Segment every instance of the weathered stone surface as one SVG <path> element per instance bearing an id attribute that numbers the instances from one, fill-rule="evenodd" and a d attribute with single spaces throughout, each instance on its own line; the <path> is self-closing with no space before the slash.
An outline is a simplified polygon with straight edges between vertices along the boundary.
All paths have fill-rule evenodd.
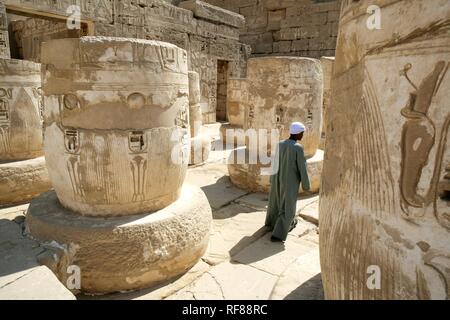
<path id="1" fill-rule="evenodd" d="M 279 129 L 280 140 L 289 138 L 289 126 L 292 121 L 301 121 L 306 125 L 307 129 L 301 142 L 304 147 L 306 156 L 311 156 L 315 154 L 319 144 L 322 121 L 322 110 L 323 86 L 322 69 L 319 61 L 314 59 L 293 57 L 265 57 L 261 58 L 251 58 L 248 62 L 247 80 L 248 84 L 248 98 L 246 102 L 248 106 L 245 111 L 244 129 L 267 130 L 269 136 L 273 129 Z M 270 138 L 267 146 L 271 147 Z"/>
<path id="2" fill-rule="evenodd" d="M 0 299 L 4 300 L 27 299 L 74 299 L 74 296 L 64 287 L 47 267 L 39 266 L 36 260 L 36 256 L 46 249 L 39 246 L 38 242 L 27 238 L 22 235 L 22 228 L 20 224 L 5 219 L 3 213 L 0 217 L 0 255 L 1 259 L 0 268 Z"/>
<path id="3" fill-rule="evenodd" d="M 249 192 L 234 187 L 227 175 L 227 169 L 225 164 L 217 163 L 212 163 L 205 167 L 198 167 L 188 171 L 186 182 L 201 187 L 205 193 L 212 208 L 214 209 L 218 209 L 228 204 Z"/>
<path id="4" fill-rule="evenodd" d="M 207 135 L 206 135 L 202 133 L 192 138 L 191 139 L 191 149 L 189 165 L 196 165 L 201 164 L 207 161 L 210 153 L 211 147 L 211 138 Z"/>
<path id="5" fill-rule="evenodd" d="M 232 12 L 209 4 L 205 2 L 196 0 L 190 0 L 188 1 L 182 1 L 178 6 L 185 9 L 189 10 L 193 12 L 195 17 L 213 21 L 239 28 L 243 27 L 245 23 L 245 18 L 241 15 Z"/>
<path id="6" fill-rule="evenodd" d="M 228 79 L 227 98 L 227 117 L 230 124 L 239 127 L 244 128 L 246 103 L 248 100 L 248 94 L 247 79 Z"/>
<path id="7" fill-rule="evenodd" d="M 205 0 L 205 2 L 231 10 L 244 16 L 246 21 L 245 25 L 241 30 L 241 41 L 251 46 L 254 54 L 275 55 L 281 53 L 285 55 L 319 58 L 325 55 L 334 55 L 338 25 L 337 22 L 339 15 L 341 0 L 314 1 L 310 0 L 267 0 L 261 1 Z"/>
<path id="8" fill-rule="evenodd" d="M 23 23 L 19 22 L 13 26 L 22 26 L 14 29 L 14 39 L 22 57 L 38 61 L 40 57 L 40 49 L 42 42 L 51 39 L 73 37 L 77 38 L 84 35 L 108 36 L 158 40 L 171 43 L 187 51 L 189 63 L 189 70 L 194 70 L 200 74 L 201 81 L 202 111 L 205 124 L 217 121 L 215 117 L 217 100 L 217 60 L 227 61 L 232 68 L 231 72 L 234 77 L 245 76 L 246 61 L 249 55 L 250 47 L 239 42 L 239 28 L 233 25 L 242 25 L 244 18 L 238 14 L 200 2 L 195 3 L 195 11 L 200 17 L 194 17 L 194 12 L 175 6 L 181 1 L 173 2 L 158 0 L 137 1 L 133 0 L 81 0 L 76 3 L 81 8 L 81 29 L 68 30 L 66 24 L 66 17 L 71 14 L 69 7 L 74 4 L 72 0 L 52 1 L 30 0 L 5 0 L 5 4 L 15 11 L 35 14 L 53 18 L 59 16 L 60 22 L 51 21 L 37 22 L 41 20 L 33 18 Z M 32 37 L 29 31 L 33 31 Z"/>
<path id="9" fill-rule="evenodd" d="M 40 65 L 29 61 L 16 60 L 12 59 L 0 59 L 0 161 L 14 161 L 34 158 L 42 155 L 42 115 L 41 86 Z"/>
<path id="10" fill-rule="evenodd" d="M 41 267 L 32 268 L 20 278 L 4 287 L 0 288 L 0 300 L 76 300 L 76 297 L 60 283 L 54 274 L 46 266 L 39 266 Z"/>
<path id="11" fill-rule="evenodd" d="M 60 205 L 54 192 L 45 193 L 31 203 L 27 215 L 27 227 L 33 236 L 43 242 L 55 242 L 65 248 L 65 255 L 60 260 L 57 270 L 53 270 L 64 284 L 68 275 L 64 271 L 68 265 L 75 264 L 81 268 L 81 291 L 91 293 L 104 293 L 144 288 L 153 286 L 184 273 L 192 267 L 205 252 L 208 242 L 211 219 L 211 211 L 204 193 L 196 187 L 185 185 L 179 199 L 165 208 L 153 213 L 121 217 L 87 217 L 78 215 Z"/>
<path id="12" fill-rule="evenodd" d="M 30 200 L 42 193 L 48 191 L 52 186 L 48 174 L 44 157 L 39 157 L 34 159 L 28 160 L 5 163 L 0 163 L 0 205 L 9 205 L 17 203 L 22 203 Z"/>
<path id="13" fill-rule="evenodd" d="M 213 213 L 213 226 L 211 232 L 209 245 L 206 254 L 202 259 L 210 264 L 216 264 L 228 260 L 267 232 L 267 230 L 264 226 L 265 218 L 265 212 L 261 211 L 254 211 L 254 209 L 235 204 L 231 204 Z"/>
<path id="14" fill-rule="evenodd" d="M 10 54 L 9 36 L 8 29 L 8 21 L 6 11 L 6 9 L 3 3 L 0 3 L 0 59 L 10 59 L 11 55 Z"/>
<path id="15" fill-rule="evenodd" d="M 328 122 L 333 124 L 333 131 L 327 138 L 320 202 L 320 249 L 323 281 L 326 299 L 448 299 L 450 286 L 449 187 L 450 150 L 449 129 L 450 118 L 448 105 L 450 90 L 448 76 L 450 41 L 448 30 L 450 11 L 450 2 L 437 0 L 399 1 L 347 1 L 343 3 L 332 91 L 333 105 L 328 112 Z M 380 5 L 383 18 L 382 30 L 371 31 L 367 27 L 367 9 L 368 5 Z M 380 290 L 372 290 L 367 285 L 369 266 L 379 266 Z"/>
<path id="16" fill-rule="evenodd" d="M 273 287 L 277 280 L 276 276 L 249 266 L 224 262 L 212 268 L 193 283 L 169 298 L 169 299 L 210 300 L 237 300 L 248 299 L 257 300 L 268 299 Z"/>
<path id="17" fill-rule="evenodd" d="M 174 294 L 194 281 L 206 272 L 207 272 L 210 266 L 206 262 L 200 261 L 188 271 L 178 278 L 170 280 L 152 288 L 139 290 L 130 292 L 99 295 L 78 295 L 77 300 L 162 300 Z"/>
<path id="18" fill-rule="evenodd" d="M 201 108 L 200 101 L 201 103 L 200 81 L 198 73 L 190 70 L 188 74 L 189 78 L 189 120 L 191 139 L 191 147 L 189 164 L 193 165 L 203 163 L 207 161 L 211 148 L 211 138 L 207 135 L 203 133 L 202 118 Z"/>
<path id="19" fill-rule="evenodd" d="M 298 257 L 285 269 L 284 273 L 280 276 L 276 285 L 270 296 L 271 300 L 324 300 L 324 295 L 320 271 L 320 267 L 319 250 L 316 249 Z"/>
<path id="20" fill-rule="evenodd" d="M 268 192 L 270 185 L 270 176 L 262 172 L 263 167 L 266 171 L 271 166 L 272 162 L 265 164 L 261 156 L 274 151 L 275 144 L 289 136 L 289 126 L 294 121 L 301 121 L 306 125 L 307 129 L 301 144 L 304 146 L 305 154 L 308 159 L 308 170 L 311 183 L 311 192 L 318 192 L 320 185 L 320 179 L 323 157 L 323 152 L 318 149 L 320 139 L 322 120 L 322 69 L 318 60 L 305 58 L 291 57 L 266 57 L 249 59 L 246 89 L 248 92 L 245 96 L 244 128 L 240 132 L 236 130 L 236 136 L 234 142 L 245 139 L 246 149 L 233 152 L 228 162 L 229 173 L 232 181 L 236 186 L 254 192 Z M 227 141 L 232 139 L 227 137 Z"/>
<path id="21" fill-rule="evenodd" d="M 232 258 L 232 261 L 251 266 L 255 268 L 278 276 L 282 275 L 288 266 L 294 262 L 299 257 L 317 249 L 317 245 L 311 242 L 301 240 L 302 238 L 293 237 L 288 239 L 285 243 L 274 243 L 270 241 L 271 233 L 269 232 L 264 237 L 253 243 Z"/>
<path id="22" fill-rule="evenodd" d="M 311 203 L 310 203 L 302 208 L 297 208 L 297 212 L 299 216 L 305 220 L 314 224 L 317 225 L 319 224 L 319 198 L 315 196 L 315 201 Z"/>
<path id="23" fill-rule="evenodd" d="M 331 81 L 333 70 L 334 63 L 335 59 L 334 57 L 321 57 L 320 61 L 322 66 L 323 74 L 323 117 L 322 115 L 323 120 L 320 146 L 319 147 L 324 150 L 326 135 L 327 128 L 328 126 L 330 131 L 333 128 L 331 123 L 328 122 L 327 113 L 330 107 L 331 103 Z"/>
<path id="24" fill-rule="evenodd" d="M 42 50 L 42 61 L 47 64 L 44 74 L 43 92 L 46 107 L 44 120 L 46 160 L 51 180 L 61 202 L 64 206 L 81 214 L 98 215 L 126 215 L 158 210 L 177 200 L 186 172 L 189 153 L 189 122 L 188 79 L 186 51 L 167 43 L 134 39 L 95 37 L 83 37 L 79 39 L 54 40 L 44 43 Z"/>
<path id="25" fill-rule="evenodd" d="M 270 165 L 254 164 L 245 163 L 241 164 L 236 160 L 239 159 L 239 151 L 234 151 L 230 156 L 228 163 L 228 170 L 232 183 L 238 187 L 253 192 L 259 192 L 268 193 L 270 189 L 270 175 L 263 174 L 262 170 L 270 168 Z M 311 187 L 307 194 L 316 193 L 319 191 L 321 183 L 323 161 L 324 157 L 323 151 L 318 149 L 313 157 L 307 159 L 307 169 Z M 249 159 L 248 151 L 245 148 L 245 159 Z M 299 189 L 299 194 L 305 193 L 300 187 Z"/>

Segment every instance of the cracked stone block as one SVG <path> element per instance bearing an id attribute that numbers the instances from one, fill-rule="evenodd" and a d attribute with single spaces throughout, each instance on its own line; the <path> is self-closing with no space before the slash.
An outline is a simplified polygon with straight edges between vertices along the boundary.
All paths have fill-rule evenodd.
<path id="1" fill-rule="evenodd" d="M 288 266 L 283 274 L 279 278 L 269 299 L 278 300 L 324 300 L 324 295 L 320 272 L 319 250 L 312 250 L 312 251 L 297 258 L 293 263 Z"/>
<path id="2" fill-rule="evenodd" d="M 171 299 L 179 299 L 188 298 L 199 300 L 215 299 L 220 300 L 246 300 L 250 299 L 257 300 L 268 299 L 277 281 L 276 276 L 243 264 L 236 264 L 229 262 L 224 262 L 212 268 L 195 282 L 168 298 Z"/>
<path id="3" fill-rule="evenodd" d="M 227 167 L 223 164 L 211 164 L 211 165 L 199 167 L 189 170 L 186 178 L 186 182 L 199 186 L 205 193 L 212 208 L 214 209 L 218 209 L 226 205 L 244 195 L 248 192 L 233 186 L 227 174 Z"/>
<path id="4" fill-rule="evenodd" d="M 213 213 L 214 218 L 212 230 L 210 236 L 210 240 L 208 248 L 203 260 L 211 264 L 217 264 L 228 259 L 242 250 L 247 246 L 268 232 L 264 226 L 265 216 L 265 212 L 256 212 L 252 209 L 235 204 L 231 204 Z"/>
<path id="5" fill-rule="evenodd" d="M 45 266 L 41 266 L 32 269 L 19 278 L 3 287 L 0 287 L 0 300 L 76 300 L 75 296 L 59 282 L 56 276 Z"/>
<path id="6" fill-rule="evenodd" d="M 286 242 L 282 243 L 275 243 L 270 241 L 271 233 L 267 233 L 267 234 L 250 245 L 233 257 L 232 261 L 252 266 L 260 270 L 279 276 L 283 274 L 288 266 L 301 256 L 307 254 L 313 250 L 317 250 L 318 245 L 308 241 L 305 241 L 301 238 L 289 236 Z"/>

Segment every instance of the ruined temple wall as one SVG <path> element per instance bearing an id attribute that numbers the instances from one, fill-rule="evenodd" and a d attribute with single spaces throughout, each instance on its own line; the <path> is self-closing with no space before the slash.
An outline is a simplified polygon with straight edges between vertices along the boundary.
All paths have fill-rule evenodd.
<path id="1" fill-rule="evenodd" d="M 339 12 L 341 0 L 204 0 L 209 3 L 243 15 L 246 20 L 246 24 L 241 30 L 240 40 L 244 43 L 251 45 L 252 53 L 256 55 L 288 55 L 318 58 L 322 56 L 334 56 L 338 29 Z"/>
<path id="2" fill-rule="evenodd" d="M 239 43 L 239 27 L 245 23 L 243 17 L 232 12 L 217 11 L 214 7 L 207 10 L 198 10 L 198 2 L 192 3 L 184 2 L 185 9 L 174 5 L 184 5 L 179 1 L 143 0 L 138 2 L 130 0 L 100 0 L 96 1 L 86 0 L 65 0 L 56 2 L 48 0 L 5 0 L 4 3 L 9 7 L 18 7 L 22 9 L 38 11 L 65 17 L 67 8 L 74 3 L 79 3 L 83 22 L 93 22 L 89 32 L 93 35 L 137 38 L 159 40 L 174 44 L 188 51 L 188 68 L 199 73 L 201 84 L 201 103 L 204 123 L 216 122 L 217 85 L 217 60 L 224 60 L 229 62 L 228 73 L 229 77 L 245 77 L 245 70 L 246 60 L 250 53 L 249 46 Z M 41 41 L 38 39 L 47 39 L 63 38 L 69 36 L 55 31 L 61 29 L 50 30 L 46 24 L 38 25 L 30 23 L 30 32 L 39 36 L 22 42 L 24 58 L 37 61 L 36 57 Z M 24 30 L 21 39 L 27 39 L 23 36 L 29 31 Z M 204 12 L 212 12 L 213 16 L 208 16 Z"/>

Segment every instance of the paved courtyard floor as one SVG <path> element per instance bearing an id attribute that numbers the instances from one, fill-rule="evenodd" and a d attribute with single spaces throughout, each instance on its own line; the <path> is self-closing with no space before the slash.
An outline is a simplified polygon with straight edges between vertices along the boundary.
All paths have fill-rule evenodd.
<path id="1" fill-rule="evenodd" d="M 265 213 L 268 198 L 266 194 L 249 193 L 233 186 L 230 181 L 225 160 L 230 152 L 224 151 L 212 151 L 208 163 L 189 169 L 186 182 L 200 186 L 207 196 L 213 211 L 213 223 L 208 250 L 204 256 L 190 271 L 176 279 L 153 288 L 138 291 L 97 296 L 78 295 L 74 296 L 61 284 L 47 267 L 39 265 L 36 259 L 46 251 L 39 243 L 25 236 L 24 221 L 28 204 L 0 209 L 0 299 L 150 299 L 154 300 L 167 299 L 304 299 L 308 300 L 323 299 L 323 293 L 319 262 L 318 195 L 299 198 L 297 205 L 298 219 L 297 227 L 290 233 L 285 243 L 271 243 L 269 231 L 264 227 Z"/>

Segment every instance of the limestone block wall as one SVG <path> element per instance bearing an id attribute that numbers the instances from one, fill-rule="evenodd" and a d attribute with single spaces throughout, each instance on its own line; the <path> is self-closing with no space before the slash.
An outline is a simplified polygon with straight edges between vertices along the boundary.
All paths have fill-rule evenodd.
<path id="1" fill-rule="evenodd" d="M 327 0 L 323 1 L 317 0 L 205 0 L 209 3 L 243 15 L 246 20 L 246 25 L 241 30 L 240 40 L 244 43 L 251 45 L 252 53 L 256 55 L 288 55 L 318 58 L 322 56 L 334 56 L 338 29 L 339 12 L 341 0 Z"/>
<path id="2" fill-rule="evenodd" d="M 343 4 L 332 89 L 333 105 L 328 111 L 328 119 L 333 125 L 333 133 L 327 136 L 320 200 L 320 248 L 322 276 L 326 298 L 331 299 L 449 299 L 450 277 L 450 182 L 450 107 L 450 38 L 449 34 L 450 2 L 445 0 L 417 0 L 413 1 L 381 0 L 347 1 Z M 382 29 L 368 30 L 367 25 L 367 9 L 369 5 L 379 5 L 383 19 Z"/>
<path id="3" fill-rule="evenodd" d="M 250 54 L 249 46 L 241 43 L 239 39 L 239 30 L 244 24 L 244 19 L 241 15 L 212 6 L 206 6 L 197 1 L 129 0 L 80 0 L 74 2 L 79 4 L 84 25 L 89 26 L 86 32 L 90 35 L 122 37 L 157 40 L 171 43 L 186 50 L 188 54 L 188 68 L 200 74 L 201 102 L 204 123 L 211 123 L 216 121 L 218 59 L 228 62 L 228 73 L 230 77 L 245 77 L 246 60 Z M 68 16 L 67 8 L 73 4 L 73 0 L 53 1 L 29 0 L 3 0 L 4 4 L 10 8 L 29 11 L 61 17 L 62 21 Z M 39 30 L 29 30 L 33 33 L 37 33 L 42 39 L 61 36 L 45 27 L 35 26 Z M 24 37 L 20 37 L 27 43 L 21 47 L 31 46 L 26 50 L 36 57 L 41 41 L 38 39 L 31 43 Z"/>
<path id="4" fill-rule="evenodd" d="M 26 20 L 13 21 L 10 23 L 11 27 L 12 36 L 15 40 L 15 44 L 19 55 L 17 58 L 38 62 L 40 62 L 41 48 L 41 44 L 46 41 L 53 39 L 78 38 L 86 34 L 86 29 L 79 29 L 69 30 L 65 22 L 59 22 L 59 21 L 31 18 Z"/>

